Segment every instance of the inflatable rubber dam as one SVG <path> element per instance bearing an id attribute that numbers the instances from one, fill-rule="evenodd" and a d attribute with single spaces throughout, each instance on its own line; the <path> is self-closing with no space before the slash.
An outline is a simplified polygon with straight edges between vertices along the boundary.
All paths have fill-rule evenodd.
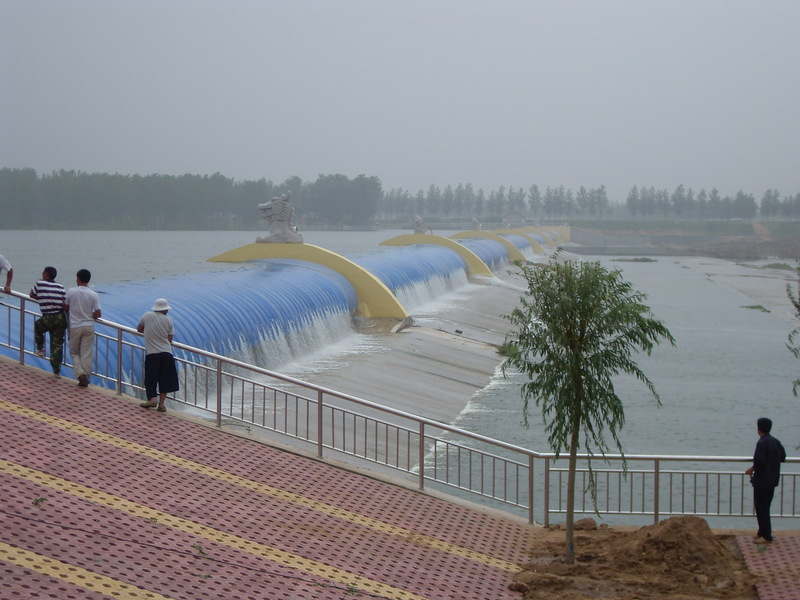
<path id="1" fill-rule="evenodd" d="M 363 322 L 380 323 L 383 331 L 397 330 L 413 323 L 414 309 L 469 284 L 489 284 L 497 272 L 518 261 L 542 257 L 566 236 L 564 231 L 527 228 L 492 232 L 464 232 L 448 237 L 429 234 L 406 234 L 385 241 L 374 252 L 346 257 L 306 243 L 253 243 L 207 259 L 220 265 L 220 271 L 99 286 L 94 288 L 100 295 L 103 318 L 135 329 L 141 315 L 151 308 L 156 297 L 168 299 L 176 326 L 175 341 L 274 370 L 353 334 Z M 142 364 L 131 364 L 133 353 L 124 353 L 120 360 L 124 380 L 140 381 Z M 116 365 L 120 357 L 108 355 L 115 352 L 110 345 L 97 343 L 95 364 Z M 113 329 L 97 324 L 96 332 L 115 337 Z M 135 335 L 125 334 L 131 344 L 142 343 Z"/>

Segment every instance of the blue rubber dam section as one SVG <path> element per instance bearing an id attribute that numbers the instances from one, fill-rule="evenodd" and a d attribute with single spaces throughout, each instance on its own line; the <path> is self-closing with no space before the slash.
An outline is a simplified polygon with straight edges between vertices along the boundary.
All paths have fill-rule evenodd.
<path id="1" fill-rule="evenodd" d="M 502 237 L 506 239 L 519 249 L 524 252 L 530 250 L 531 246 L 530 242 L 524 237 L 519 235 L 513 234 L 501 234 L 501 238 Z"/>
<path id="2" fill-rule="evenodd" d="M 142 314 L 151 308 L 157 297 L 166 297 L 174 311 L 173 316 L 179 324 L 180 335 L 177 339 L 183 343 L 222 354 L 228 354 L 245 346 L 257 346 L 267 339 L 290 335 L 336 313 L 352 314 L 357 306 L 356 294 L 348 281 L 332 269 L 301 261 L 273 260 L 253 263 L 233 271 L 197 274 L 176 278 L 105 286 L 98 290 L 104 318 L 135 328 Z"/>
<path id="3" fill-rule="evenodd" d="M 492 270 L 499 268 L 508 263 L 508 251 L 506 247 L 494 240 L 481 238 L 467 238 L 456 240 L 475 254 Z"/>
<path id="4" fill-rule="evenodd" d="M 413 246 L 392 247 L 379 252 L 349 258 L 376 277 L 396 295 L 403 289 L 439 278 L 450 279 L 454 274 L 466 272 L 467 265 L 463 258 L 451 249 L 432 245 L 411 245 Z"/>
<path id="5" fill-rule="evenodd" d="M 94 288 L 100 296 L 103 318 L 135 329 L 142 314 L 150 310 L 156 298 L 166 298 L 171 306 L 176 332 L 174 341 L 263 366 L 273 368 L 343 339 L 355 332 L 352 318 L 358 308 L 358 299 L 350 282 L 336 271 L 314 263 L 284 259 L 266 259 L 231 266 L 228 270 L 169 278 L 106 285 Z M 387 248 L 373 253 L 348 258 L 376 277 L 398 297 L 419 299 L 421 303 L 467 282 L 465 259 L 452 249 L 428 244 Z M 508 253 L 504 245 L 489 239 L 458 240 L 494 269 L 508 263 Z M 108 372 L 115 372 L 118 359 L 113 345 L 101 344 L 98 339 L 96 361 Z M 122 369 L 128 381 L 141 378 L 141 357 L 133 352 L 123 352 Z M 18 322 L 12 319 L 9 334 L 12 341 L 19 340 Z M 115 337 L 116 332 L 98 324 L 96 332 Z M 142 344 L 141 338 L 126 333 L 126 342 Z M 14 351 L 2 347 L 0 352 L 15 357 Z M 25 346 L 32 350 L 31 331 Z M 65 357 L 69 356 L 65 341 Z"/>

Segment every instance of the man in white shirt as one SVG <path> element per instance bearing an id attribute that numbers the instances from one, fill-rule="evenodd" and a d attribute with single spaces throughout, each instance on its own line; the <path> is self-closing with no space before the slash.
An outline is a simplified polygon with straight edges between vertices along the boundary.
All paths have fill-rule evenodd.
<path id="1" fill-rule="evenodd" d="M 6 294 L 10 293 L 11 289 L 11 284 L 13 277 L 13 269 L 11 265 L 7 259 L 2 255 L 0 255 L 0 271 L 5 270 L 6 272 L 6 282 L 3 290 Z"/>
<path id="2" fill-rule="evenodd" d="M 86 269 L 82 269 L 77 272 L 76 279 L 77 286 L 69 289 L 66 293 L 66 297 L 64 305 L 69 317 L 69 344 L 70 354 L 73 365 L 73 371 L 80 387 L 88 387 L 92 371 L 92 364 L 94 349 L 94 321 L 102 316 L 98 294 L 87 286 L 91 278 L 91 273 Z"/>
<path id="3" fill-rule="evenodd" d="M 145 387 L 147 400 L 139 405 L 144 408 L 157 407 L 158 412 L 166 412 L 165 401 L 167 394 L 179 390 L 179 382 L 176 365 L 171 346 L 174 334 L 174 326 L 171 318 L 166 315 L 171 308 L 166 299 L 160 298 L 155 301 L 151 311 L 144 313 L 136 329 L 144 335 L 146 352 L 144 370 Z"/>

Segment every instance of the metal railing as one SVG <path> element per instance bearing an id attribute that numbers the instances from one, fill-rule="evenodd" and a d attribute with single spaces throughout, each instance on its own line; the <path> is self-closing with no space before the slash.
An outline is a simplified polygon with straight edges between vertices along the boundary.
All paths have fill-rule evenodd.
<path id="1" fill-rule="evenodd" d="M 527 516 L 528 521 L 549 525 L 552 516 L 566 512 L 567 461 L 550 453 L 536 452 L 317 385 L 184 344 L 173 343 L 182 387 L 170 399 L 214 418 L 216 425 L 242 426 L 268 437 L 274 435 L 314 449 L 318 457 L 338 458 L 412 478 L 420 489 L 437 489 Z M 626 455 L 627 469 L 621 456 L 616 454 L 594 459 L 582 455 L 578 467 L 578 490 L 588 490 L 591 477 L 596 490 L 597 511 L 588 492 L 577 496 L 575 509 L 578 514 L 651 517 L 655 523 L 662 517 L 688 514 L 710 517 L 751 517 L 753 513 L 749 479 L 744 473 L 750 457 Z M 144 398 L 141 372 L 145 354 L 140 335 L 133 328 L 100 319 L 96 329 L 94 375 L 118 393 Z M 36 303 L 25 294 L 11 292 L 20 303 L 2 302 L 4 329 L 0 334 L 0 347 L 7 348 L 23 365 L 28 357 L 34 358 L 32 334 Z M 773 517 L 800 518 L 800 473 L 788 466 L 800 464 L 800 458 L 788 458 L 772 508 Z"/>

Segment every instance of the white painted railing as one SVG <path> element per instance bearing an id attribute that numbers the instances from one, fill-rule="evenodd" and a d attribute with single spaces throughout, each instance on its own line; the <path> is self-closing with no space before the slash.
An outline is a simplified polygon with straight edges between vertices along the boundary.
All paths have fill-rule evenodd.
<path id="1" fill-rule="evenodd" d="M 549 525 L 552 516 L 566 512 L 566 460 L 506 443 L 199 349 L 175 342 L 175 354 L 179 364 L 181 390 L 170 397 L 175 402 L 214 418 L 217 426 L 247 427 L 251 433 L 288 440 L 314 449 L 318 457 L 336 458 L 412 478 L 420 489 L 434 488 L 528 516 L 528 520 Z M 689 514 L 707 517 L 752 517 L 752 492 L 744 470 L 750 463 L 750 457 L 626 455 L 627 470 L 620 454 L 593 459 L 591 472 L 587 456 L 580 457 L 578 486 L 585 491 L 592 476 L 597 490 L 597 513 L 603 517 L 626 516 L 651 517 L 655 521 L 668 516 Z M 140 374 L 145 354 L 140 335 L 131 328 L 101 319 L 96 336 L 94 377 L 119 393 L 144 398 Z M 33 321 L 38 315 L 38 305 L 26 295 L 12 292 L 17 301 L 3 301 L 0 316 L 5 323 L 0 335 L 0 344 L 23 364 L 30 359 L 36 366 L 43 363 L 33 355 Z M 799 458 L 788 458 L 771 512 L 776 517 L 800 517 Z M 576 513 L 595 514 L 592 498 L 586 493 L 577 497 Z M 65 346 L 65 365 L 69 366 L 67 350 Z M 124 364 L 135 365 L 124 373 Z M 15 340 L 12 324 L 18 324 Z"/>

